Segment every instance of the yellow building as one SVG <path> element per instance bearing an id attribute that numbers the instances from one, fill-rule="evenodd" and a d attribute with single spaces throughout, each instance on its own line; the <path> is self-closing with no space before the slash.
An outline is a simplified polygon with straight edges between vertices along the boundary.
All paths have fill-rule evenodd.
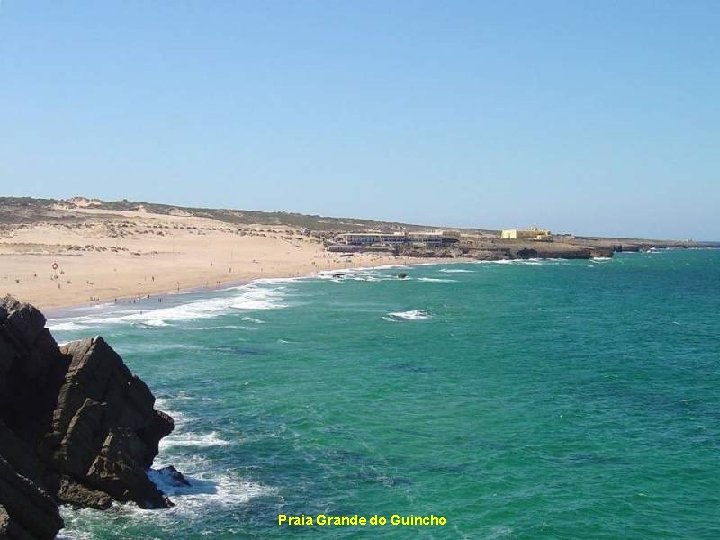
<path id="1" fill-rule="evenodd" d="M 505 229 L 501 231 L 501 238 L 506 239 L 517 239 L 540 240 L 547 240 L 551 235 L 551 231 L 546 229 L 542 229 L 535 227 L 531 227 L 527 229 Z"/>

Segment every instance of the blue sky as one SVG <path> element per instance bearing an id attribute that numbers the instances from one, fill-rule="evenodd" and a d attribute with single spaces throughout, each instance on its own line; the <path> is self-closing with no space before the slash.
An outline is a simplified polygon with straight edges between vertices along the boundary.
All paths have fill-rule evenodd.
<path id="1" fill-rule="evenodd" d="M 312 1 L 62 1 L 4 0 L 0 6 L 0 194 L 66 198 L 78 194 L 112 200 L 125 198 L 185 205 L 290 211 L 461 226 L 498 227 L 541 225 L 560 232 L 720 240 L 720 1 L 416 1 L 402 0 Z"/>

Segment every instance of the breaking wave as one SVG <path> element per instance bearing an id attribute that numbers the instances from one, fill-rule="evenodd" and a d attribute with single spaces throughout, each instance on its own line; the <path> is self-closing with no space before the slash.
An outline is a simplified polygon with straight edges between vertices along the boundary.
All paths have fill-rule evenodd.
<path id="1" fill-rule="evenodd" d="M 144 306 L 133 308 L 112 309 L 101 314 L 86 315 L 67 319 L 48 320 L 48 328 L 52 330 L 82 330 L 99 326 L 131 324 L 137 327 L 155 328 L 169 326 L 174 322 L 213 318 L 237 311 L 258 311 L 288 308 L 286 301 L 287 289 L 277 282 L 275 287 L 268 287 L 270 279 L 260 283 L 254 283 L 228 289 L 225 295 L 208 299 L 196 300 L 170 307 L 161 308 Z M 247 318 L 252 322 L 257 322 L 261 319 Z"/>

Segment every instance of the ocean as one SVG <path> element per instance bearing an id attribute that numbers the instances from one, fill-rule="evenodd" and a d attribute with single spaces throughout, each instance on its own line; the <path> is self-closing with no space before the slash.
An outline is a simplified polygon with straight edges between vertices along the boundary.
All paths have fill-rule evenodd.
<path id="1" fill-rule="evenodd" d="M 177 506 L 166 510 L 144 510 L 120 504 L 107 511 L 64 509 L 64 538 L 93 539 L 326 537 L 455 538 L 720 538 L 720 250 L 660 250 L 589 261 L 537 260 L 373 268 L 284 280 L 265 280 L 213 292 L 179 294 L 142 302 L 69 311 L 47 323 L 59 342 L 101 334 L 157 395 L 157 406 L 176 418 L 176 432 L 163 440 L 155 466 L 176 465 L 193 485 L 175 488 L 158 479 Z M 362 516 L 377 523 L 354 526 L 317 525 L 317 516 Z M 394 525 L 393 519 L 433 516 L 446 524 Z M 278 525 L 278 515 L 311 517 L 313 526 Z"/>

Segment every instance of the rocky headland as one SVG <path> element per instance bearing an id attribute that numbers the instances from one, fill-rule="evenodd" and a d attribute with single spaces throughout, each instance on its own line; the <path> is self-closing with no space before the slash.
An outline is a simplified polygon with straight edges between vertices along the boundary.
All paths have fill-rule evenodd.
<path id="1" fill-rule="evenodd" d="M 411 247 L 400 250 L 397 254 L 407 257 L 440 257 L 444 258 L 461 257 L 469 259 L 489 261 L 540 258 L 587 259 L 598 257 L 612 257 L 615 252 L 623 251 L 622 246 L 604 245 L 576 245 L 558 242 L 536 242 L 485 240 L 461 244 L 456 247 L 446 248 L 425 248 Z"/>
<path id="2" fill-rule="evenodd" d="M 158 452 L 158 442 L 174 429 L 173 418 L 154 408 L 155 398 L 145 383 L 130 371 L 116 352 L 100 337 L 89 338 L 59 346 L 45 326 L 46 318 L 36 308 L 7 296 L 0 300 L 0 538 L 21 539 L 52 539 L 64 525 L 57 505 L 62 504 L 105 509 L 114 501 L 133 502 L 144 508 L 172 507 L 172 502 L 148 479 L 147 472 Z"/>

